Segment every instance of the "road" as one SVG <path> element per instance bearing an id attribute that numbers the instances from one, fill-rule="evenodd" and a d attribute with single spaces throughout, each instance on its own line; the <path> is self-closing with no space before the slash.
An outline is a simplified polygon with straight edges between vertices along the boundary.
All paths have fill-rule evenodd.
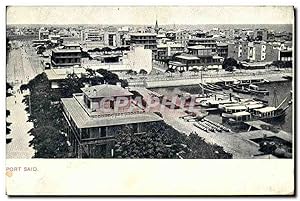
<path id="1" fill-rule="evenodd" d="M 6 157 L 9 159 L 14 158 L 21 159 L 27 159 L 31 158 L 34 154 L 34 149 L 31 147 L 29 147 L 29 141 L 32 140 L 32 136 L 29 136 L 28 132 L 33 126 L 32 122 L 27 122 L 28 118 L 28 115 L 25 110 L 25 106 L 22 102 L 23 98 L 23 94 L 16 93 L 15 96 L 11 96 L 7 98 L 7 109 L 10 110 L 10 115 L 7 119 L 7 121 L 12 123 L 10 127 L 11 131 L 11 133 L 6 137 L 12 141 L 6 146 Z"/>
<path id="2" fill-rule="evenodd" d="M 14 96 L 7 97 L 6 102 L 7 109 L 10 110 L 10 115 L 7 119 L 8 122 L 12 123 L 10 127 L 11 133 L 5 137 L 12 141 L 7 144 L 7 150 L 6 154 L 7 158 L 17 158 L 28 159 L 33 157 L 34 153 L 34 149 L 31 147 L 29 147 L 29 142 L 32 138 L 32 136 L 29 136 L 28 132 L 33 126 L 32 122 L 27 122 L 28 118 L 28 115 L 25 109 L 26 106 L 21 102 L 26 94 L 16 93 L 21 84 L 26 84 L 31 79 L 35 77 L 39 73 L 43 70 L 33 65 L 32 59 L 22 46 L 20 42 L 16 42 L 12 45 L 13 49 L 10 51 L 7 66 L 7 81 L 13 85 L 15 94 Z"/>

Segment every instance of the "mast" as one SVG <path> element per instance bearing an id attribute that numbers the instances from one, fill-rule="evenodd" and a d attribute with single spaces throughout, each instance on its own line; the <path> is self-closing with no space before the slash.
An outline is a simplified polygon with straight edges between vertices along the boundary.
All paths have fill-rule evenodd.
<path id="1" fill-rule="evenodd" d="M 274 107 L 277 107 L 278 103 L 278 100 L 277 93 L 276 89 L 274 89 L 274 93 L 273 102 Z"/>

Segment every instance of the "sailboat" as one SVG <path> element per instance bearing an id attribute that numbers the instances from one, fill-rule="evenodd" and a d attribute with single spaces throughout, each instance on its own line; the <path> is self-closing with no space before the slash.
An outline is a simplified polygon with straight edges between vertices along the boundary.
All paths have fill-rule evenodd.
<path id="1" fill-rule="evenodd" d="M 230 116 L 222 114 L 223 120 L 228 121 L 232 124 L 240 123 L 246 121 L 260 120 L 269 121 L 279 121 L 284 119 L 286 114 L 286 111 L 292 103 L 292 100 L 289 101 L 287 105 L 283 109 L 282 107 L 284 103 L 288 100 L 289 96 L 288 96 L 277 106 L 278 101 L 277 96 L 276 89 L 274 92 L 274 98 L 273 100 L 274 106 L 268 106 L 255 109 L 254 109 L 250 111 L 241 111 L 234 113 L 230 114 Z"/>

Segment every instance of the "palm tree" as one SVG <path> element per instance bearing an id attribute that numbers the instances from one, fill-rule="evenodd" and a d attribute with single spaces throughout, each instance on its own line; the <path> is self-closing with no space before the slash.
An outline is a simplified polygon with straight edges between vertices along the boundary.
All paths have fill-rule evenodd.
<path id="1" fill-rule="evenodd" d="M 165 72 L 170 74 L 170 75 L 172 78 L 172 74 L 175 73 L 175 69 L 171 68 L 168 68 Z"/>
<path id="2" fill-rule="evenodd" d="M 182 76 L 185 71 L 186 70 L 181 69 L 180 71 L 179 69 L 179 71 L 181 78 Z"/>
<path id="3" fill-rule="evenodd" d="M 195 76 L 198 74 L 199 70 L 198 68 L 194 68 L 189 71 L 195 72 L 194 73 Z"/>
<path id="4" fill-rule="evenodd" d="M 139 73 L 140 74 L 145 75 L 149 73 L 145 70 L 143 69 L 141 69 Z"/>

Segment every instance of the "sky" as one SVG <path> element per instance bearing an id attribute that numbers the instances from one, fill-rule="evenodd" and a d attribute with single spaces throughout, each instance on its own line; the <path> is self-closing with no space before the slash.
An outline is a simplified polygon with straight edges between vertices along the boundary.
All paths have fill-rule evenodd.
<path id="1" fill-rule="evenodd" d="M 65 6 L 55 7 L 27 7 L 14 7 L 7 7 L 7 24 L 113 24 L 123 24 L 146 25 L 154 24 L 157 18 L 159 25 L 174 24 L 188 24 L 192 25 L 199 24 L 292 24 L 294 20 L 293 7 L 278 7 L 273 6 L 247 7 L 213 7 L 195 6 L 191 7 L 173 6 L 157 7 L 153 6 L 141 7 L 127 7 L 123 6 L 119 7 L 107 7 L 103 6 L 85 7 L 69 7 Z"/>

